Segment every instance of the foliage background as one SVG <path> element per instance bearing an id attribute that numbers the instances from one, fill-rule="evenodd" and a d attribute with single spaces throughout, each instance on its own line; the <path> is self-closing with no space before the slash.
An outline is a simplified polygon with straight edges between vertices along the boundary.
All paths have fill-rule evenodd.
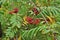
<path id="1" fill-rule="evenodd" d="M 2 40 L 10 40 L 12 38 L 16 37 L 16 39 L 21 40 L 60 40 L 60 0 L 0 0 L 0 7 L 1 5 L 0 12 L 0 20 L 2 27 L 3 33 Z M 39 11 L 39 15 L 34 17 L 37 18 L 41 18 L 42 17 L 45 21 L 47 17 L 48 19 L 49 17 L 50 22 L 48 22 L 44 24 L 43 25 L 43 21 L 38 24 L 40 25 L 28 25 L 27 27 L 25 23 L 25 26 L 22 26 L 23 22 L 22 24 L 23 20 L 23 17 L 26 15 L 28 15 L 32 17 L 31 15 L 32 13 L 33 13 L 31 9 L 34 7 L 36 7 Z M 16 14 L 11 15 L 10 16 L 9 11 L 15 8 L 18 8 L 19 10 L 20 11 Z M 28 31 L 27 29 L 28 27 Z M 52 19 L 53 18 L 55 19 Z M 30 14 L 30 13 L 31 13 L 31 14 Z"/>

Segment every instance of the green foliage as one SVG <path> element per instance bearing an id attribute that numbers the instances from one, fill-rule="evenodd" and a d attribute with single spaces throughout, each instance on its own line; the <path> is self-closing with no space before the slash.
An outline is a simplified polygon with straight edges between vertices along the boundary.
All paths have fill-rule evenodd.
<path id="1" fill-rule="evenodd" d="M 0 20 L 2 27 L 3 33 L 2 40 L 5 40 L 16 37 L 17 34 L 18 38 L 20 34 L 22 39 L 23 40 L 57 40 L 55 39 L 59 40 L 60 38 L 60 0 L 7 0 L 9 1 L 5 0 L 1 0 L 0 3 L 1 6 L 0 11 Z M 44 18 L 42 19 L 46 21 L 46 23 L 43 22 L 45 21 L 39 21 L 41 22 L 37 25 L 27 24 L 27 25 L 23 23 L 24 21 L 23 17 L 26 16 L 26 15 L 31 17 L 35 19 L 36 18 Z M 10 14 L 9 13 L 10 11 L 14 9 L 14 8 L 18 8 L 19 9 L 18 13 Z M 38 9 L 39 13 L 38 15 L 34 15 L 34 12 L 31 10 L 35 7 Z M 51 20 L 49 21 L 45 20 L 48 18 Z M 24 26 L 21 25 L 24 24 Z"/>

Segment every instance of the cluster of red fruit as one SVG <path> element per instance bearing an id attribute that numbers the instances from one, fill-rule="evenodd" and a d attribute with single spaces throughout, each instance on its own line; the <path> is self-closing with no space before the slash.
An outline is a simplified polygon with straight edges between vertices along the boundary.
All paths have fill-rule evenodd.
<path id="1" fill-rule="evenodd" d="M 28 16 L 26 19 L 26 21 L 30 24 L 35 24 L 36 25 L 40 23 L 40 19 L 36 18 L 37 19 L 34 19 Z M 35 7 L 31 10 L 33 11 L 36 16 L 37 14 L 38 16 L 39 12 Z"/>
<path id="2" fill-rule="evenodd" d="M 28 16 L 27 18 L 26 16 L 26 21 L 30 24 L 35 24 L 36 25 L 40 23 L 40 19 L 36 18 L 38 19 L 34 19 Z"/>
<path id="3" fill-rule="evenodd" d="M 13 14 L 18 13 L 18 8 L 14 8 L 13 10 L 9 12 L 9 14 Z"/>
<path id="4" fill-rule="evenodd" d="M 33 11 L 36 16 L 37 14 L 38 16 L 39 12 L 35 7 L 31 10 Z"/>

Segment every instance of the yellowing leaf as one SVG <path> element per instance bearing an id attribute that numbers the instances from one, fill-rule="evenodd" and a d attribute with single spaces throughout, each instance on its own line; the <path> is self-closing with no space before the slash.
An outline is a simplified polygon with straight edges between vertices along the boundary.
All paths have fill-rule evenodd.
<path id="1" fill-rule="evenodd" d="M 39 0 L 36 0 L 36 5 L 39 6 L 40 6 Z"/>
<path id="2" fill-rule="evenodd" d="M 3 9 L 1 8 L 0 8 L 1 11 Z"/>
<path id="3" fill-rule="evenodd" d="M 56 21 L 54 19 L 48 16 L 46 17 L 51 21 L 49 22 L 54 23 Z"/>
<path id="4" fill-rule="evenodd" d="M 36 3 L 39 3 L 39 0 L 36 0 Z"/>
<path id="5" fill-rule="evenodd" d="M 27 25 L 28 22 L 27 21 L 23 22 L 23 23 Z"/>
<path id="6" fill-rule="evenodd" d="M 24 26 L 25 26 L 25 24 L 21 24 Z"/>
<path id="7" fill-rule="evenodd" d="M 21 36 L 19 36 L 18 40 L 21 40 Z"/>
<path id="8" fill-rule="evenodd" d="M 27 23 L 26 18 L 28 16 L 24 16 L 23 19 L 23 21 L 24 19 L 23 24 L 27 25 L 28 21 Z"/>
<path id="9" fill-rule="evenodd" d="M 26 16 L 27 18 L 26 14 L 23 18 L 24 21 L 26 21 Z"/>

